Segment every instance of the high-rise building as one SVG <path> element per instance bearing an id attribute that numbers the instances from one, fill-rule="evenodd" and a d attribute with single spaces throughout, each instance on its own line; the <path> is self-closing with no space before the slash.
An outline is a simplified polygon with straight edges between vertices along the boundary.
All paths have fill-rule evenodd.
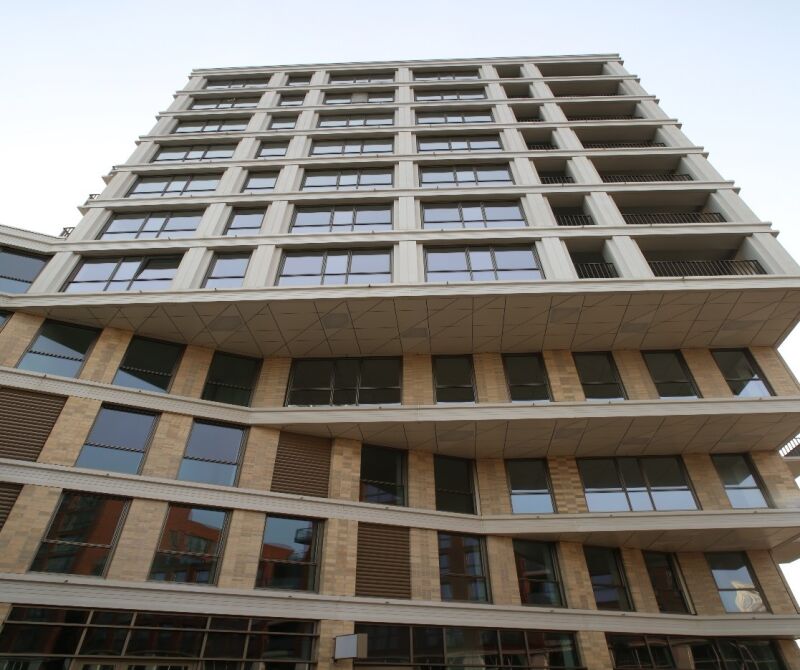
<path id="1" fill-rule="evenodd" d="M 362 670 L 373 669 L 800 670 L 798 609 L 777 565 L 800 556 L 800 494 L 779 449 L 800 431 L 800 386 L 775 349 L 800 318 L 800 268 L 761 221 L 614 54 L 578 56 L 197 69 L 126 162 L 111 169 L 103 192 L 86 200 L 79 225 L 57 237 L 0 227 L 0 643 L 0 670 Z"/>

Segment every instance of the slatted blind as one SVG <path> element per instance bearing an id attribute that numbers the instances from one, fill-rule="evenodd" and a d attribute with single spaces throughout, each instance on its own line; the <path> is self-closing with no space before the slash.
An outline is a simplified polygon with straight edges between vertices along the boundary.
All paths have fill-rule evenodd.
<path id="1" fill-rule="evenodd" d="M 0 528 L 1 530 L 12 509 L 22 488 L 22 485 L 0 482 Z"/>
<path id="2" fill-rule="evenodd" d="M 411 599 L 410 553 L 409 544 L 409 528 L 360 522 L 358 528 L 356 583 L 356 595 L 378 597 Z"/>
<path id="3" fill-rule="evenodd" d="M 10 458 L 28 461 L 36 461 L 66 401 L 66 397 L 21 390 L 0 386 L 0 457 Z"/>
<path id="4" fill-rule="evenodd" d="M 283 432 L 280 436 L 271 486 L 272 491 L 277 492 L 322 497 L 328 497 L 331 453 L 331 443 L 329 439 Z"/>

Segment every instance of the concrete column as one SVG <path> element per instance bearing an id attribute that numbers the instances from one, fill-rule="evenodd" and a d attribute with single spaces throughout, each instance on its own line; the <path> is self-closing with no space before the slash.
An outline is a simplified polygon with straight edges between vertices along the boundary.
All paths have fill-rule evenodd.
<path id="1" fill-rule="evenodd" d="M 131 172 L 117 172 L 99 195 L 99 199 L 106 200 L 111 199 L 124 198 L 137 181 L 137 175 Z"/>
<path id="2" fill-rule="evenodd" d="M 223 174 L 217 187 L 216 194 L 223 195 L 230 195 L 240 193 L 245 183 L 247 172 L 244 168 L 237 166 L 231 166 L 226 169 Z"/>
<path id="3" fill-rule="evenodd" d="M 536 248 L 545 278 L 551 280 L 565 280 L 570 281 L 579 279 L 565 244 L 560 238 L 547 237 L 539 240 L 535 244 Z"/>
<path id="4" fill-rule="evenodd" d="M 509 104 L 504 102 L 505 103 L 499 103 L 494 105 L 493 110 L 494 118 L 497 123 L 508 124 L 516 123 L 516 118 Z"/>
<path id="5" fill-rule="evenodd" d="M 585 204 L 587 211 L 592 217 L 596 225 L 601 226 L 623 226 L 627 225 L 615 203 L 608 193 L 597 191 L 592 191 L 586 198 Z"/>
<path id="6" fill-rule="evenodd" d="M 501 131 L 502 139 L 502 143 L 506 151 L 524 152 L 528 149 L 521 133 L 516 128 L 508 128 Z"/>
<path id="7" fill-rule="evenodd" d="M 570 159 L 567 163 L 566 172 L 572 176 L 576 183 L 593 184 L 603 184 L 602 180 L 599 174 L 590 160 L 584 156 L 577 156 Z"/>
<path id="8" fill-rule="evenodd" d="M 553 132 L 552 136 L 553 142 L 557 147 L 559 149 L 577 150 L 579 151 L 583 150 L 583 146 L 580 140 L 574 131 L 570 128 L 556 128 Z"/>
<path id="9" fill-rule="evenodd" d="M 542 104 L 540 116 L 544 121 L 552 123 L 563 123 L 569 121 L 559 105 L 551 102 Z"/>
<path id="10" fill-rule="evenodd" d="M 516 185 L 538 185 L 540 182 L 531 162 L 527 157 L 515 157 L 512 162 L 512 172 Z"/>
<path id="11" fill-rule="evenodd" d="M 270 271 L 276 251 L 275 245 L 270 244 L 258 245 L 253 252 L 243 282 L 243 288 L 262 288 L 269 285 L 270 275 Z"/>
<path id="12" fill-rule="evenodd" d="M 634 80 L 621 80 L 619 87 L 619 92 L 621 95 L 638 96 L 649 96 L 648 92 L 644 89 L 638 81 Z"/>
<path id="13" fill-rule="evenodd" d="M 553 98 L 554 96 L 549 86 L 543 81 L 536 81 L 531 83 L 531 91 L 534 98 Z"/>
<path id="14" fill-rule="evenodd" d="M 409 131 L 401 131 L 397 134 L 394 149 L 394 153 L 397 155 L 410 155 L 416 153 L 416 147 L 414 141 L 414 135 Z"/>
<path id="15" fill-rule="evenodd" d="M 282 193 L 291 192 L 299 190 L 301 181 L 300 167 L 295 164 L 290 164 L 284 166 L 281 170 L 277 179 L 274 191 L 277 193 Z"/>
<path id="16" fill-rule="evenodd" d="M 55 254 L 39 274 L 30 287 L 27 293 L 55 293 L 61 290 L 62 287 L 80 260 L 80 255 L 74 252 L 68 251 L 63 251 Z"/>
<path id="17" fill-rule="evenodd" d="M 398 67 L 396 73 L 396 82 L 411 82 L 413 78 L 412 77 L 412 73 L 410 67 Z"/>
<path id="18" fill-rule="evenodd" d="M 537 66 L 531 63 L 523 63 L 520 68 L 522 77 L 529 79 L 537 79 L 542 78 L 542 74 Z"/>
<path id="19" fill-rule="evenodd" d="M 403 196 L 398 198 L 394 213 L 396 215 L 394 219 L 393 228 L 396 230 L 414 230 L 421 227 L 421 222 L 419 222 L 419 209 L 416 200 L 411 196 Z"/>
<path id="20" fill-rule="evenodd" d="M 294 137 L 289 141 L 286 153 L 286 159 L 305 157 L 310 149 L 311 139 L 304 136 L 300 135 Z"/>
<path id="21" fill-rule="evenodd" d="M 287 201 L 282 200 L 280 201 L 272 201 L 267 210 L 265 218 L 262 224 L 261 232 L 268 234 L 280 234 L 288 232 L 291 215 L 289 212 L 289 206 Z"/>
<path id="22" fill-rule="evenodd" d="M 325 84 L 326 71 L 322 70 L 319 70 L 312 73 L 310 81 L 310 86 L 319 86 Z"/>
<path id="23" fill-rule="evenodd" d="M 673 124 L 667 124 L 657 128 L 655 139 L 663 142 L 669 147 L 690 147 L 694 145 L 688 137 L 681 131 L 677 125 Z"/>
<path id="24" fill-rule="evenodd" d="M 78 224 L 69 237 L 70 242 L 92 240 L 97 238 L 112 215 L 111 211 L 99 208 L 91 208 Z"/>
<path id="25" fill-rule="evenodd" d="M 194 75 L 189 77 L 189 81 L 183 90 L 188 91 L 196 91 L 205 89 L 206 81 L 205 77 L 198 75 Z"/>
<path id="26" fill-rule="evenodd" d="M 307 91 L 304 103 L 305 106 L 319 106 L 323 105 L 323 92 L 319 89 Z"/>
<path id="27" fill-rule="evenodd" d="M 175 276 L 172 283 L 171 290 L 175 291 L 198 288 L 202 279 L 205 275 L 208 265 L 211 261 L 214 252 L 209 249 L 200 247 L 189 248 L 183 256 Z"/>
<path id="28" fill-rule="evenodd" d="M 521 200 L 521 202 L 528 224 L 535 227 L 558 227 L 557 221 L 549 204 L 546 198 L 540 194 L 526 194 Z"/>
<path id="29" fill-rule="evenodd" d="M 416 185 L 416 178 L 413 161 L 407 160 L 403 160 L 398 163 L 395 175 L 395 188 L 400 189 L 413 189 Z"/>
<path id="30" fill-rule="evenodd" d="M 174 129 L 178 124 L 178 120 L 173 117 L 167 116 L 159 117 L 156 123 L 146 135 L 167 135 L 172 133 Z"/>
<path id="31" fill-rule="evenodd" d="M 417 250 L 417 243 L 413 240 L 404 240 L 399 242 L 394 251 L 394 262 L 393 281 L 398 284 L 403 283 L 419 283 L 422 279 L 422 275 Z"/>
<path id="32" fill-rule="evenodd" d="M 768 274 L 775 274 L 796 275 L 800 274 L 800 266 L 782 246 L 772 233 L 763 232 L 752 234 L 743 241 L 736 258 L 751 260 L 757 260 Z"/>
<path id="33" fill-rule="evenodd" d="M 315 112 L 309 109 L 301 112 L 298 117 L 295 126 L 295 130 L 309 130 L 313 128 L 314 124 Z"/>
<path id="34" fill-rule="evenodd" d="M 136 148 L 123 165 L 133 165 L 151 162 L 158 150 L 158 146 L 155 142 L 148 140 L 138 142 Z"/>
<path id="35" fill-rule="evenodd" d="M 232 211 L 232 207 L 223 203 L 211 203 L 205 210 L 198 226 L 196 236 L 200 238 L 207 237 L 219 236 L 223 235 Z"/>
<path id="36" fill-rule="evenodd" d="M 192 103 L 192 96 L 185 94 L 177 94 L 174 98 L 171 104 L 168 106 L 167 111 L 173 112 L 176 111 L 182 111 L 189 110 Z"/>
<path id="37" fill-rule="evenodd" d="M 237 145 L 232 159 L 238 161 L 255 159 L 258 149 L 260 143 L 258 139 L 251 137 L 245 137 Z"/>
<path id="38" fill-rule="evenodd" d="M 398 127 L 409 127 L 415 125 L 413 110 L 409 107 L 401 107 L 397 109 L 395 121 Z"/>
<path id="39" fill-rule="evenodd" d="M 479 72 L 479 76 L 483 79 L 498 79 L 499 76 L 494 66 L 488 64 L 480 65 Z"/>
<path id="40" fill-rule="evenodd" d="M 628 279 L 646 279 L 653 278 L 653 274 L 642 252 L 632 238 L 628 236 L 618 235 L 607 240 L 604 247 L 603 255 L 607 262 L 613 263 L 620 277 Z"/>
<path id="41" fill-rule="evenodd" d="M 752 211 L 735 191 L 731 188 L 724 188 L 716 191 L 709 196 L 709 201 L 711 208 L 720 212 L 727 221 L 734 222 L 756 223 L 762 220 Z"/>
<path id="42" fill-rule="evenodd" d="M 724 181 L 724 177 L 715 169 L 711 165 L 705 157 L 700 154 L 688 154 L 681 159 L 678 172 L 687 172 L 695 179 L 701 181 L 712 181 L 717 182 Z"/>
<path id="43" fill-rule="evenodd" d="M 491 82 L 486 85 L 487 96 L 489 100 L 498 100 L 506 99 L 507 97 L 505 90 L 501 84 L 497 82 Z"/>
<path id="44" fill-rule="evenodd" d="M 624 67 L 620 61 L 606 61 L 603 66 L 602 74 L 606 75 L 629 76 L 630 74 Z"/>
<path id="45" fill-rule="evenodd" d="M 648 99 L 640 101 L 636 106 L 636 114 L 646 119 L 667 119 L 671 117 L 664 112 L 656 102 Z"/>

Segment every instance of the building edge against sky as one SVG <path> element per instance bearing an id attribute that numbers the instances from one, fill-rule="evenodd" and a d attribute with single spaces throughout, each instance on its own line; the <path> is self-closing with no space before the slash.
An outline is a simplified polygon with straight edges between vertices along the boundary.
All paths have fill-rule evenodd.
<path id="1" fill-rule="evenodd" d="M 0 670 L 157 668 L 453 666 L 507 668 L 800 668 L 800 616 L 777 564 L 800 558 L 800 495 L 779 449 L 800 431 L 800 387 L 776 349 L 800 318 L 800 268 L 756 215 L 614 54 L 588 55 L 329 64 L 196 70 L 127 160 L 105 176 L 106 189 L 83 203 L 81 223 L 59 238 L 0 226 L 0 604 Z M 334 637 L 357 632 L 368 637 L 366 658 L 333 660 Z"/>

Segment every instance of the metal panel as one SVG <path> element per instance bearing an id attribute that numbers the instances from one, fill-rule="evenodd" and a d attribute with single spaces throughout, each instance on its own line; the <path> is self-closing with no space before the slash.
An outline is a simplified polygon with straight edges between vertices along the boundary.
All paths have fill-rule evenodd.
<path id="1" fill-rule="evenodd" d="M 282 432 L 280 436 L 270 491 L 284 493 L 323 497 L 328 497 L 331 450 L 331 440 L 318 437 Z"/>
<path id="2" fill-rule="evenodd" d="M 36 461 L 42 448 L 50 434 L 55 423 L 63 408 L 66 398 L 59 396 L 37 393 L 4 387 L 0 387 L 0 456 L 28 461 Z"/>
<path id="3" fill-rule="evenodd" d="M 409 545 L 409 528 L 403 527 L 360 522 L 358 528 L 357 562 L 356 575 L 356 595 L 392 598 L 411 598 L 410 550 Z"/>

